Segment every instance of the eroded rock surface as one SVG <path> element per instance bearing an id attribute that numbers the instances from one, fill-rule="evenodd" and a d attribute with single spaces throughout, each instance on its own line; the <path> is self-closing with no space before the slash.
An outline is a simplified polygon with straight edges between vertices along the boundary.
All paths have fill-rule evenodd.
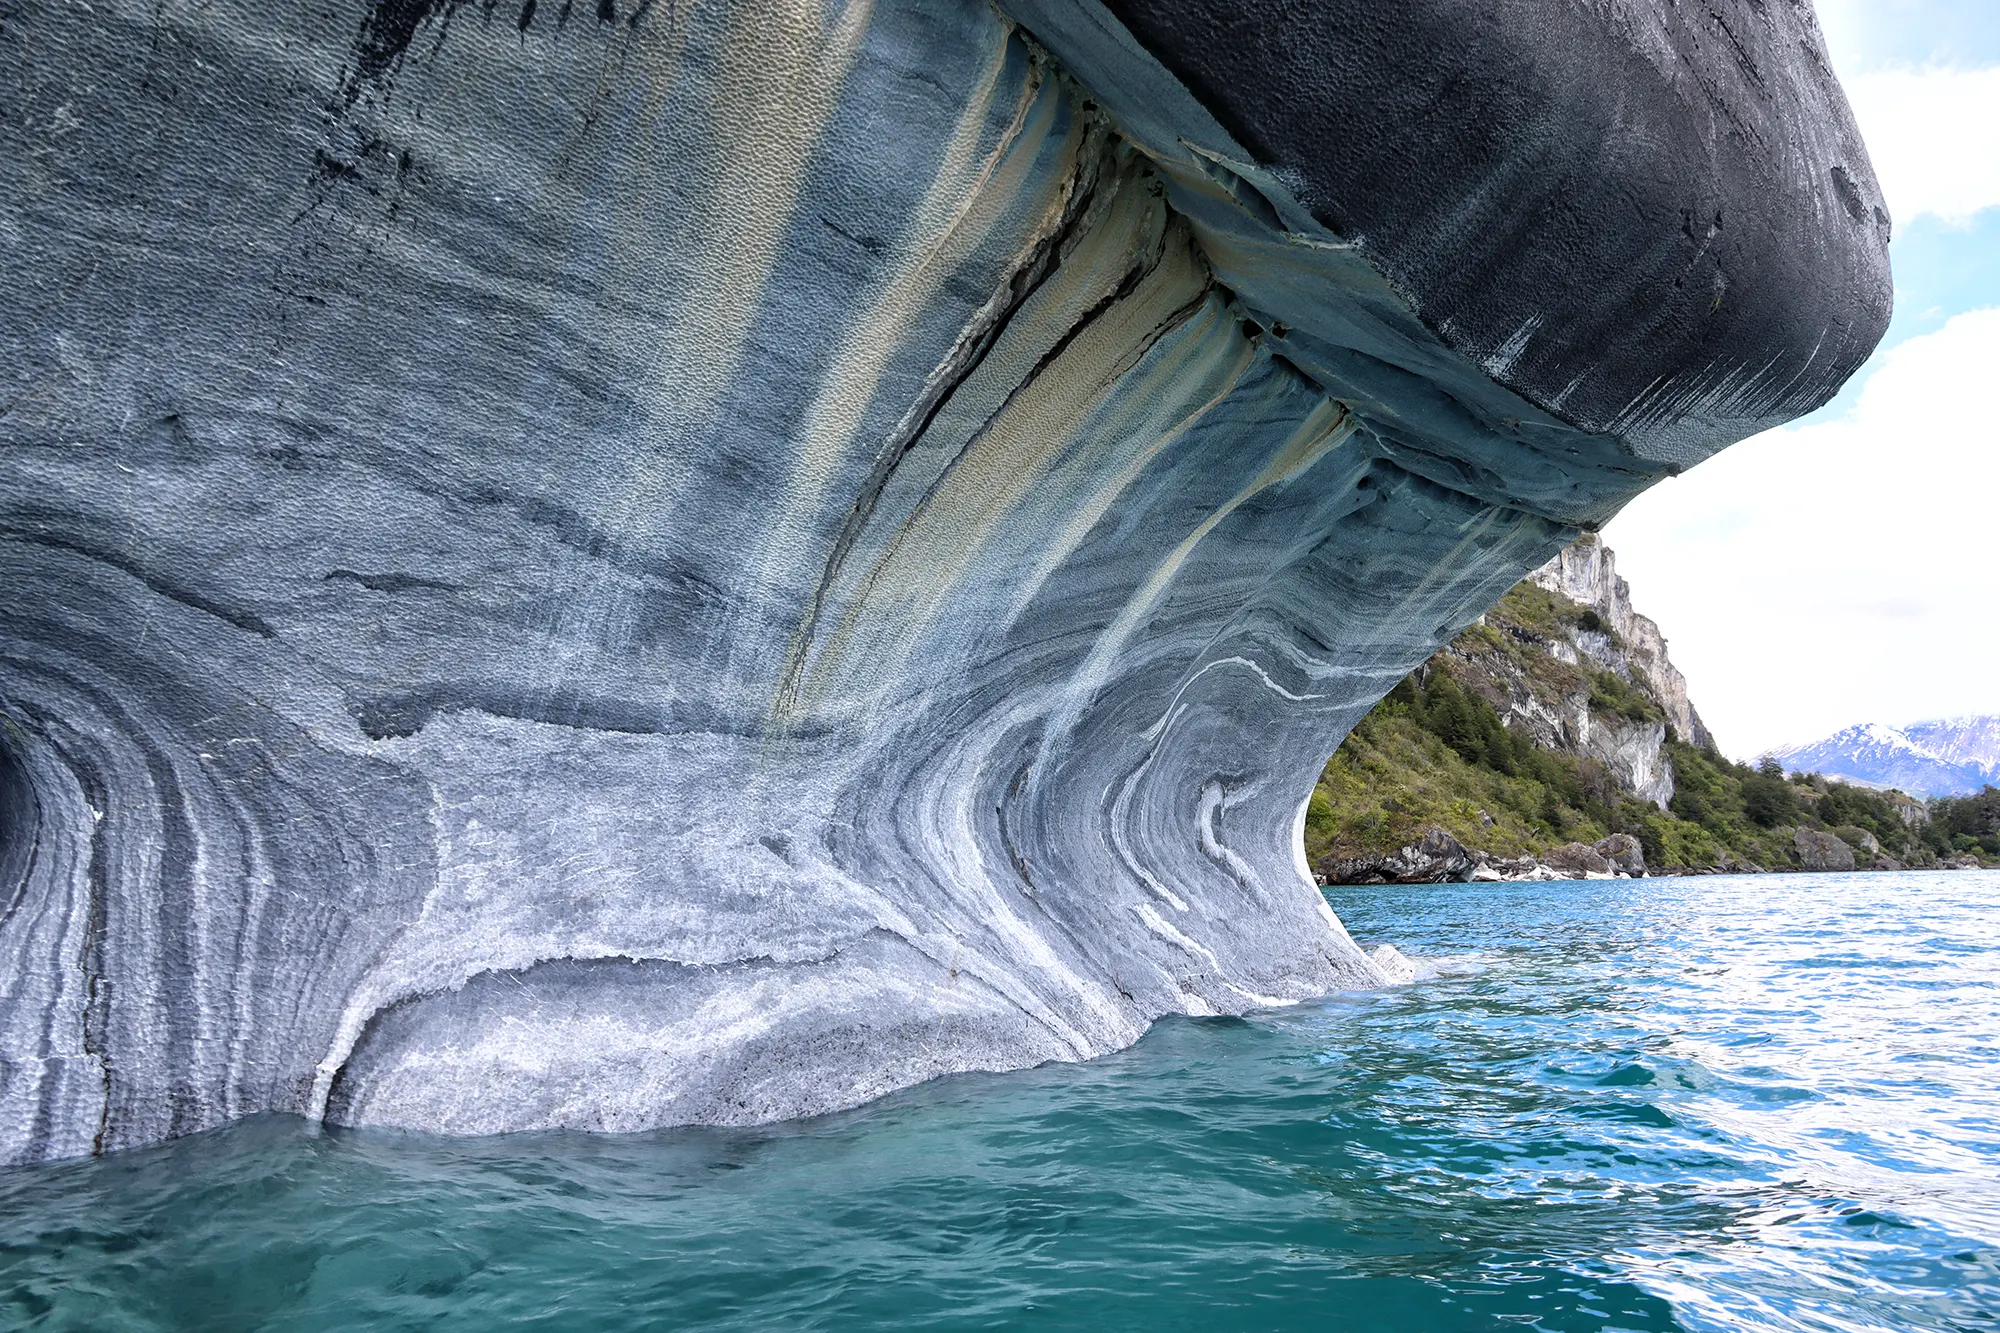
<path id="1" fill-rule="evenodd" d="M 1311 780 L 1353 719 L 1517 578 L 1664 473 L 1832 394 L 1887 320 L 1886 217 L 1804 4 L 1389 3 L 1221 9 L 1036 0 L 1000 12 L 970 0 L 541 3 L 19 0 L 0 27 L 0 1161 L 140 1145 L 266 1109 L 456 1132 L 753 1121 L 829 1110 L 941 1072 L 1086 1057 L 1130 1043 L 1160 1014 L 1235 1012 L 1385 979 L 1330 916 L 1296 850 Z M 1355 43 L 1387 24 L 1403 35 L 1362 59 Z"/>
<path id="2" fill-rule="evenodd" d="M 1795 844 L 1801 867 L 1806 870 L 1820 872 L 1851 871 L 1857 868 L 1854 850 L 1844 841 L 1835 835 L 1800 826 L 1794 833 Z"/>
<path id="3" fill-rule="evenodd" d="M 1686 679 L 1669 657 L 1666 642 L 1656 622 L 1634 610 L 1628 583 L 1617 574 L 1614 553 L 1594 536 L 1585 536 L 1529 575 L 1538 585 L 1593 611 L 1600 617 L 1605 633 L 1577 636 L 1577 650 L 1620 675 L 1637 676 L 1666 713 L 1679 738 L 1699 747 L 1715 748 L 1715 741 L 1691 704 Z M 1671 795 L 1671 779 L 1667 781 L 1667 795 Z"/>

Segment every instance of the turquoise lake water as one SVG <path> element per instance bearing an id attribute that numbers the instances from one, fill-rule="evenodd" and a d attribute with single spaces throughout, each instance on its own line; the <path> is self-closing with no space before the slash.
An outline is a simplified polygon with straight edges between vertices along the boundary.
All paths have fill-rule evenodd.
<path id="1" fill-rule="evenodd" d="M 1363 944 L 1394 942 L 1438 971 L 1420 984 L 1233 1020 L 1166 1020 L 1133 1049 L 1089 1064 L 941 1080 L 846 1114 L 765 1129 L 459 1140 L 388 1132 L 319 1131 L 276 1117 L 114 1158 L 0 1171 L 0 1326 L 60 1329 L 686 1329 L 1611 1330 L 2000 1330 L 2000 874 L 1961 872 L 1329 890 L 1334 906 Z"/>

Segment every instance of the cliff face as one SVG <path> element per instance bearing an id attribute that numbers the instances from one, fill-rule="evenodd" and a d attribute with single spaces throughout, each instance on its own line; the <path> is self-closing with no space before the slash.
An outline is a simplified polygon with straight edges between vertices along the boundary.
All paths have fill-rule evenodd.
<path id="1" fill-rule="evenodd" d="M 458 1132 L 763 1120 L 836 1108 L 941 1072 L 1085 1057 L 1129 1043 L 1159 1014 L 1232 1012 L 1382 979 L 1316 894 L 1296 849 L 1313 773 L 1371 703 L 1534 566 L 1666 472 L 1831 395 L 1886 322 L 1887 271 L 1875 184 L 1803 7 L 1728 5 L 1736 56 L 1648 4 L 1538 0 L 1486 18 L 1441 0 L 1218 16 L 1195 4 L 1134 7 L 1129 30 L 1094 3 L 879 0 L 481 7 L 450 0 L 339 0 L 326 6 L 22 0 L 0 30 L 0 976 L 0 1161 L 114 1150 L 267 1110 Z M 1205 63 L 1292 36 L 1300 51 L 1359 18 L 1413 33 L 1366 64 L 1276 61 L 1247 82 Z M 1450 124 L 1405 93 L 1450 88 Z"/>
<path id="2" fill-rule="evenodd" d="M 1505 724 L 1538 748 L 1588 759 L 1602 766 L 1622 790 L 1663 808 L 1673 795 L 1672 767 L 1664 752 L 1669 727 L 1651 693 L 1640 687 L 1641 707 L 1627 710 L 1623 699 L 1606 697 L 1598 672 L 1615 673 L 1628 665 L 1618 646 L 1605 635 L 1568 624 L 1530 627 L 1500 619 L 1488 621 L 1527 652 L 1495 652 L 1492 639 L 1462 636 L 1443 652 L 1461 671 L 1470 686 L 1487 697 L 1499 711 Z M 1546 654 L 1548 663 L 1532 661 L 1533 654 Z"/>
<path id="3" fill-rule="evenodd" d="M 1616 574 L 1614 554 L 1595 536 L 1588 533 L 1528 576 L 1539 586 L 1578 605 L 1590 609 L 1608 632 L 1581 633 L 1571 637 L 1576 652 L 1591 658 L 1626 679 L 1642 682 L 1680 738 L 1702 748 L 1715 748 L 1715 741 L 1690 703 L 1685 679 L 1668 657 L 1666 642 L 1654 621 L 1633 611 L 1628 583 Z"/>
<path id="4" fill-rule="evenodd" d="M 1557 693 L 1537 689 L 1529 678 L 1501 666 L 1492 677 L 1507 688 L 1505 721 L 1544 748 L 1587 758 L 1601 765 L 1621 789 L 1664 809 L 1674 792 L 1672 766 L 1664 750 L 1668 724 L 1648 718 L 1634 718 L 1594 708 L 1588 683 L 1576 690 Z"/>
<path id="5" fill-rule="evenodd" d="M 1599 767 L 1618 790 L 1665 810 L 1674 795 L 1673 767 L 1665 748 L 1669 734 L 1708 749 L 1713 745 L 1689 702 L 1684 678 L 1667 657 L 1665 643 L 1654 622 L 1632 611 L 1627 584 L 1616 576 L 1614 556 L 1595 536 L 1586 535 L 1528 575 L 1527 582 L 1434 657 L 1425 670 L 1448 669 L 1495 708 L 1506 726 L 1540 750 L 1584 760 Z"/>

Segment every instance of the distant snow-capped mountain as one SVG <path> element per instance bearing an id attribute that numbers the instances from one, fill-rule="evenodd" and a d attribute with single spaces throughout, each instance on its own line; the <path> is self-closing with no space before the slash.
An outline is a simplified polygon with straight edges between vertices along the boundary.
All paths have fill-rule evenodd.
<path id="1" fill-rule="evenodd" d="M 1919 747 L 1947 762 L 1971 765 L 1991 779 L 2000 781 L 2000 716 L 1979 716 L 1917 723 L 1903 728 L 1903 734 Z"/>
<path id="2" fill-rule="evenodd" d="M 1811 744 L 1776 749 L 1768 754 L 1791 772 L 1814 772 L 1871 787 L 1896 788 L 1918 796 L 1959 795 L 1977 791 L 1989 784 L 2000 783 L 2000 715 L 1921 722 L 1901 729 L 1870 723 L 1852 726 Z"/>

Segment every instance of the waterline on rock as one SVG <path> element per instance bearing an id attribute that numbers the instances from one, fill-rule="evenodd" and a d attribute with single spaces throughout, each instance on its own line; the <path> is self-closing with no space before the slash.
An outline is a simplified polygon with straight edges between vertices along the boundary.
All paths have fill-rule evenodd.
<path id="1" fill-rule="evenodd" d="M 1903 874 L 1335 889 L 1330 896 L 1359 939 L 1396 945 L 1424 980 L 1231 1019 L 1164 1019 L 1136 1047 L 1086 1063 L 944 1078 L 852 1111 L 781 1125 L 608 1136 L 557 1132 L 462 1139 L 391 1130 L 318 1130 L 271 1116 L 131 1154 L 0 1171 L 0 1321 L 44 1327 L 755 1329 L 782 1327 L 1262 1329 L 1321 1325 L 1437 1330 L 1949 1330 L 1989 1324 L 2000 1307 L 2000 983 L 1987 925 L 2000 874 Z"/>

